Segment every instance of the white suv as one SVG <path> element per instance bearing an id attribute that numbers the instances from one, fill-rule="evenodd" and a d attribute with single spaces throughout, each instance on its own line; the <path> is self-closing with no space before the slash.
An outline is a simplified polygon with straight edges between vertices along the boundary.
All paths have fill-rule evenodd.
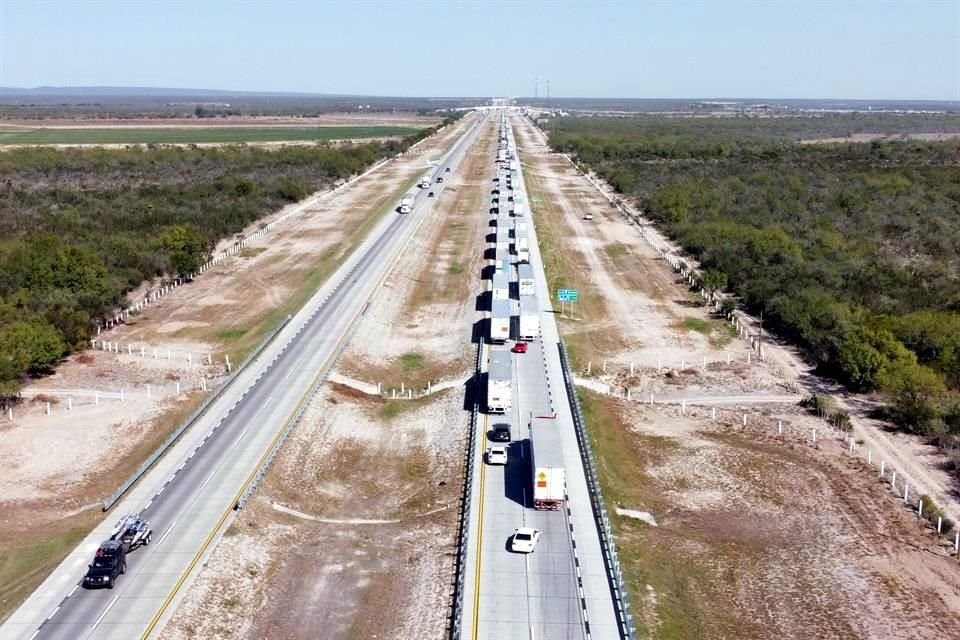
<path id="1" fill-rule="evenodd" d="M 506 447 L 502 446 L 490 446 L 487 452 L 487 463 L 490 465 L 506 465 L 508 461 L 508 456 Z"/>

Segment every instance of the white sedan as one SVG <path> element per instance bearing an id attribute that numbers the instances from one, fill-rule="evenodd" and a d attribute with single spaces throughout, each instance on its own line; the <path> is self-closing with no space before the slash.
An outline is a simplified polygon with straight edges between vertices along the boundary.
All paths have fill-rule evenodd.
<path id="1" fill-rule="evenodd" d="M 512 536 L 511 545 L 512 552 L 520 553 L 532 553 L 539 539 L 541 531 L 531 528 L 517 528 Z"/>
<path id="2" fill-rule="evenodd" d="M 502 446 L 490 446 L 487 452 L 487 463 L 491 465 L 506 465 L 508 461 L 508 456 L 506 447 Z"/>

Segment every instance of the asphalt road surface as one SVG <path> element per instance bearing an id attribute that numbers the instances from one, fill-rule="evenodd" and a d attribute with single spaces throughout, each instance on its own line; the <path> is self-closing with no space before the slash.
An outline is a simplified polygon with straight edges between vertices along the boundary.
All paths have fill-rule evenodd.
<path id="1" fill-rule="evenodd" d="M 234 503 L 319 377 L 325 373 L 406 242 L 422 220 L 430 214 L 433 201 L 420 190 L 411 215 L 388 214 L 341 269 L 331 279 L 163 459 L 9 619 L 0 630 L 0 639 L 135 639 L 156 634 L 174 609 L 182 590 L 232 520 Z M 112 590 L 87 590 L 78 585 L 99 542 L 107 537 L 114 521 L 125 512 L 141 512 L 154 528 L 153 543 L 129 554 L 127 570 Z M 445 175 L 447 166 L 455 171 L 478 131 L 483 115 L 431 172 L 434 176 Z M 443 185 L 431 185 L 436 192 Z"/>
<path id="2" fill-rule="evenodd" d="M 541 327 L 540 340 L 530 342 L 526 354 L 513 354 L 513 406 L 506 416 L 483 416 L 478 427 L 478 454 L 474 477 L 474 503 L 471 507 L 468 557 L 465 583 L 462 637 L 470 640 L 613 639 L 621 638 L 591 506 L 568 398 L 564 387 L 558 347 L 559 339 L 531 214 L 526 216 L 530 232 L 530 262 L 534 269 Z M 532 461 L 538 466 L 564 466 L 569 507 L 556 512 L 532 509 Z M 496 422 L 510 422 L 514 431 L 507 467 L 486 466 L 482 453 L 490 444 L 486 433 Z M 543 533 L 533 554 L 514 554 L 509 549 L 510 536 L 517 527 L 534 527 Z M 510 226 L 512 219 L 506 195 L 502 194 L 497 224 Z M 526 192 L 521 171 L 513 186 Z M 518 288 L 511 286 L 515 315 Z"/>

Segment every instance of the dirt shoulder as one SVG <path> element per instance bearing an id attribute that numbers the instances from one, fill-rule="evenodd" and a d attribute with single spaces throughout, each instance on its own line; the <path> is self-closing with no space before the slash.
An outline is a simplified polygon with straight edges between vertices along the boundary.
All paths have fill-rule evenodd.
<path id="1" fill-rule="evenodd" d="M 24 392 L 41 396 L 14 408 L 14 421 L 0 420 L 0 462 L 6 470 L 0 479 L 0 522 L 0 619 L 5 618 L 96 522 L 103 518 L 97 503 L 112 492 L 204 397 L 197 385 L 203 377 L 211 390 L 226 371 L 226 355 L 236 365 L 284 316 L 298 308 L 325 281 L 406 188 L 426 169 L 428 161 L 438 159 L 473 120 L 469 117 L 424 142 L 414 150 L 344 188 L 323 195 L 316 204 L 251 245 L 247 250 L 207 271 L 190 284 L 174 290 L 127 323 L 98 337 L 119 345 L 119 352 L 89 351 L 71 357 L 57 369 L 57 374 L 30 384 Z M 51 415 L 46 414 L 46 402 L 51 402 Z"/>
<path id="2" fill-rule="evenodd" d="M 420 399 L 403 400 L 366 394 L 341 384 L 327 382 L 311 401 L 303 419 L 296 425 L 249 508 L 240 514 L 199 575 L 161 637 L 170 640 L 198 638 L 315 638 L 320 628 L 325 638 L 442 638 L 447 628 L 467 420 L 462 387 L 455 387 Z M 494 131 L 490 123 L 437 200 L 432 213 L 398 259 L 336 365 L 336 377 L 355 377 L 372 383 L 394 375 L 409 386 L 431 378 L 468 374 L 474 357 L 473 325 L 481 315 L 475 302 L 481 291 L 482 250 L 487 220 L 483 191 L 492 179 Z"/>
<path id="3" fill-rule="evenodd" d="M 773 361 L 746 360 L 750 345 L 732 335 L 726 322 L 711 315 L 643 238 L 565 158 L 548 152 L 541 134 L 525 122 L 514 119 L 539 237 L 553 257 L 546 264 L 551 288 L 569 283 L 583 289 L 575 320 L 563 319 L 559 325 L 584 379 L 612 390 L 613 396 L 580 391 L 608 505 L 626 511 L 613 515 L 620 555 L 626 569 L 640 638 L 902 638 L 951 637 L 959 631 L 960 566 L 924 521 L 911 514 L 862 456 L 846 454 L 847 439 L 789 402 L 759 403 L 764 396 L 788 399 L 802 373 Z M 733 399 L 706 406 L 684 406 L 681 398 Z M 813 428 L 821 433 L 818 447 L 809 442 Z M 651 393 L 660 400 L 653 406 L 644 403 Z"/>

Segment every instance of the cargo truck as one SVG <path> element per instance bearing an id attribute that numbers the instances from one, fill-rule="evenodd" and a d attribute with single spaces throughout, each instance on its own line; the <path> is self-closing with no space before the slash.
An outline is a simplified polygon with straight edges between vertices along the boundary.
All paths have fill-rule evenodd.
<path id="1" fill-rule="evenodd" d="M 498 271 L 494 273 L 492 283 L 492 300 L 509 300 L 509 277 L 507 273 Z"/>
<path id="2" fill-rule="evenodd" d="M 509 299 L 493 299 L 491 303 L 490 332 L 490 341 L 494 343 L 502 343 L 509 339 L 510 335 L 511 315 L 511 305 Z"/>
<path id="3" fill-rule="evenodd" d="M 520 297 L 535 295 L 535 284 L 532 266 L 528 264 L 520 264 L 518 267 L 518 288 Z"/>
<path id="4" fill-rule="evenodd" d="M 563 466 L 562 448 L 555 420 L 541 419 L 534 417 L 531 422 L 530 456 L 532 471 L 533 498 L 534 508 L 540 510 L 558 510 L 562 508 L 565 500 L 565 470 Z"/>
<path id="5" fill-rule="evenodd" d="M 525 227 L 523 230 L 516 230 L 515 233 L 514 243 L 519 254 L 520 249 L 529 250 L 529 237 L 528 232 Z"/>
<path id="6" fill-rule="evenodd" d="M 504 347 L 491 346 L 487 381 L 487 413 L 504 414 L 512 408 L 512 361 L 510 352 Z"/>
<path id="7" fill-rule="evenodd" d="M 419 184 L 420 188 L 425 189 L 429 188 L 431 185 L 431 177 L 429 174 L 425 174 L 421 179 Z"/>
<path id="8" fill-rule="evenodd" d="M 516 217 L 524 217 L 526 209 L 525 204 L 521 202 L 517 202 L 515 198 L 513 205 L 513 215 Z"/>
<path id="9" fill-rule="evenodd" d="M 530 259 L 530 254 L 528 249 L 519 249 L 516 251 L 517 255 L 517 260 L 519 264 L 529 263 Z"/>
<path id="10" fill-rule="evenodd" d="M 399 205 L 398 209 L 399 213 L 404 214 L 410 213 L 412 211 L 414 200 L 413 196 L 407 195 L 402 198 Z"/>
<path id="11" fill-rule="evenodd" d="M 522 296 L 520 299 L 520 308 L 518 338 L 525 341 L 530 341 L 536 339 L 540 333 L 540 320 L 538 303 L 535 296 Z"/>

